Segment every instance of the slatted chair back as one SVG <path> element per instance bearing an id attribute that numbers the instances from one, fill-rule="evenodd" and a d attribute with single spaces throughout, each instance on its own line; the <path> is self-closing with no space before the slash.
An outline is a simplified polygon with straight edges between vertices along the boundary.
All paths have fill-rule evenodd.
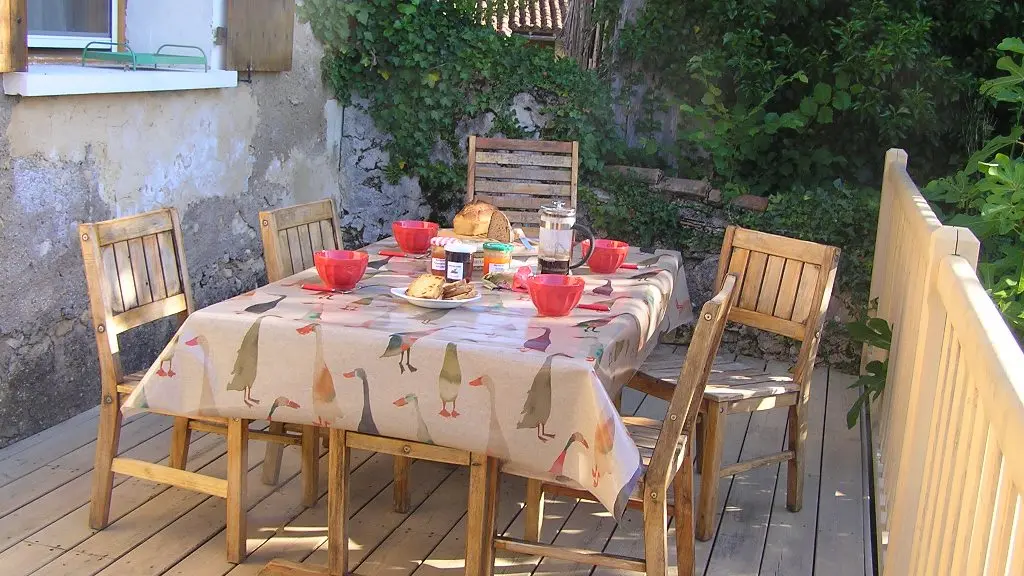
<path id="1" fill-rule="evenodd" d="M 325 199 L 320 201 L 311 202 L 268 211 L 261 211 L 259 214 L 267 275 L 271 283 L 314 266 L 312 254 L 320 250 L 341 249 L 340 225 L 333 199 Z"/>
<path id="2" fill-rule="evenodd" d="M 716 284 L 720 287 L 726 275 L 732 273 L 739 277 L 734 305 L 729 320 L 792 338 L 802 342 L 795 378 L 803 387 L 813 365 L 821 330 L 834 284 L 840 250 L 836 247 L 730 226 L 725 232 Z"/>
<path id="3" fill-rule="evenodd" d="M 691 458 L 685 443 L 693 430 L 708 380 L 734 300 L 738 285 L 737 275 L 729 273 L 724 279 L 720 291 L 702 307 L 694 332 L 671 399 L 666 417 L 655 447 L 645 478 L 645 485 L 656 490 L 667 487 L 674 477 L 681 463 L 680 455 L 686 458 Z"/>
<path id="4" fill-rule="evenodd" d="M 95 330 L 105 395 L 108 384 L 115 386 L 122 378 L 119 356 L 118 335 L 130 329 L 170 316 L 176 316 L 182 322 L 194 308 L 187 267 L 185 263 L 180 224 L 176 209 L 166 208 L 133 216 L 93 223 L 84 223 L 78 226 L 91 312 Z"/>
<path id="5" fill-rule="evenodd" d="M 539 208 L 558 198 L 575 209 L 577 200 L 578 162 L 578 142 L 483 138 L 469 136 L 466 203 L 476 200 L 488 202 L 504 212 L 514 226 L 529 229 L 539 229 Z"/>

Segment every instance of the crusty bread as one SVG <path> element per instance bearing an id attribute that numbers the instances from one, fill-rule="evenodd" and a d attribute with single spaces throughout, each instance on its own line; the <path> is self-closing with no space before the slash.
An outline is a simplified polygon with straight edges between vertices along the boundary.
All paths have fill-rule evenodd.
<path id="1" fill-rule="evenodd" d="M 492 240 L 504 243 L 511 243 L 513 239 L 513 233 L 511 224 L 507 216 L 499 210 L 495 210 L 491 215 L 489 225 L 487 231 L 487 237 Z"/>
<path id="2" fill-rule="evenodd" d="M 461 281 L 445 283 L 442 289 L 442 294 L 441 298 L 446 300 L 451 299 L 455 299 L 459 296 L 473 291 L 473 286 L 464 280 Z"/>
<path id="3" fill-rule="evenodd" d="M 466 205 L 454 218 L 453 223 L 453 227 L 456 234 L 467 236 L 482 236 L 487 233 L 491 218 L 492 213 L 496 211 L 495 207 L 488 203 L 480 201 L 475 201 Z"/>
<path id="4" fill-rule="evenodd" d="M 414 279 L 406 291 L 407 295 L 415 298 L 436 299 L 440 299 L 445 281 L 443 278 L 429 274 L 424 274 Z"/>

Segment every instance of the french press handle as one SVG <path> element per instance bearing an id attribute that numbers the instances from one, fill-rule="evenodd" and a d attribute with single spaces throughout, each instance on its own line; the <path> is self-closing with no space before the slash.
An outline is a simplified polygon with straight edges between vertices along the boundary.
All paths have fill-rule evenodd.
<path id="1" fill-rule="evenodd" d="M 578 262 L 569 264 L 569 269 L 574 269 L 580 267 L 588 261 L 593 252 L 595 243 L 595 238 L 592 232 L 586 227 L 577 223 L 572 226 L 573 231 L 579 231 L 581 235 L 586 237 L 587 243 L 587 248 L 586 252 Z"/>

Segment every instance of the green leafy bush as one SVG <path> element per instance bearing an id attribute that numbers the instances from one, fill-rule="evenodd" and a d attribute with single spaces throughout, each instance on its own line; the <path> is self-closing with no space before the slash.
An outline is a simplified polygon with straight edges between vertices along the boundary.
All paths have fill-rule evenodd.
<path id="1" fill-rule="evenodd" d="M 520 92 L 532 92 L 552 118 L 542 133 L 544 138 L 580 141 L 580 165 L 585 171 L 598 169 L 611 146 L 617 145 L 610 107 L 610 93 L 593 72 L 580 70 L 571 60 L 555 59 L 551 51 L 527 44 L 522 38 L 502 36 L 479 24 L 473 16 L 474 3 L 466 1 L 412 0 L 356 0 L 348 3 L 331 0 L 306 0 L 299 11 L 326 48 L 323 64 L 324 81 L 344 103 L 356 94 L 370 100 L 369 112 L 379 129 L 393 137 L 386 147 L 390 155 L 389 177 L 396 179 L 403 175 L 419 176 L 426 195 L 437 217 L 463 197 L 464 166 L 449 167 L 431 160 L 431 151 L 439 139 L 459 156 L 455 133 L 459 122 L 489 112 L 495 113 L 495 129 L 512 138 L 522 134 L 508 110 L 513 97 Z"/>
<path id="2" fill-rule="evenodd" d="M 982 84 L 981 93 L 1006 106 L 1014 115 L 1016 124 L 1008 135 L 996 137 L 970 158 L 965 168 L 953 176 L 931 181 L 923 191 L 947 217 L 947 224 L 969 227 L 982 241 L 982 252 L 978 270 L 980 278 L 1007 321 L 1024 342 L 1024 165 L 1021 118 L 1024 113 L 1024 42 L 1019 38 L 1006 38 L 997 48 L 1007 54 L 998 59 L 996 67 L 1007 74 Z"/>

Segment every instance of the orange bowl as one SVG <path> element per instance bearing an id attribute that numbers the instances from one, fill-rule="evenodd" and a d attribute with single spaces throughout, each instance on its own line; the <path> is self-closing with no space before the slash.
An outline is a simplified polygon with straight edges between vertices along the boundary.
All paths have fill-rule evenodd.
<path id="1" fill-rule="evenodd" d="M 556 274 L 541 274 L 529 278 L 527 282 L 528 293 L 534 305 L 541 316 L 566 316 L 579 302 L 583 293 L 585 281 L 581 277 Z"/>
<path id="2" fill-rule="evenodd" d="M 619 241 L 606 239 L 596 239 L 594 243 L 594 248 L 592 253 L 587 262 L 588 266 L 592 272 L 600 274 L 608 274 L 616 272 L 619 267 L 623 264 L 628 254 L 629 246 L 627 243 Z M 589 241 L 583 241 L 583 252 L 586 253 Z"/>
<path id="3" fill-rule="evenodd" d="M 341 290 L 351 290 L 363 276 L 368 264 L 368 253 L 346 250 L 324 250 L 315 252 L 313 256 L 315 266 L 322 282 L 332 289 Z"/>
<path id="4" fill-rule="evenodd" d="M 400 249 L 407 254 L 424 254 L 430 247 L 430 240 L 437 235 L 439 228 L 438 223 L 423 221 L 401 220 L 393 222 L 392 227 L 393 234 L 396 239 Z"/>

